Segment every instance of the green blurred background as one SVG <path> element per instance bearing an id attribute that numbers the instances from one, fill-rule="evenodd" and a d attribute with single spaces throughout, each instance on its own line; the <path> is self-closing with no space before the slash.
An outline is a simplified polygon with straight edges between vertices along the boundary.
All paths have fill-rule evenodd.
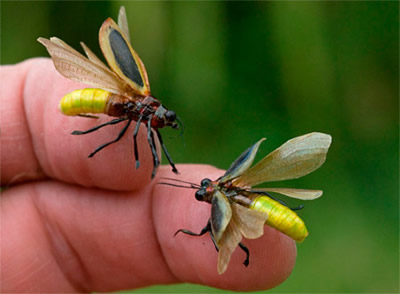
<path id="1" fill-rule="evenodd" d="M 399 292 L 399 22 L 399 2 L 167 2 L 77 1 L 15 2 L 1 1 L 1 64 L 12 64 L 31 57 L 48 56 L 44 48 L 36 41 L 37 37 L 58 36 L 77 49 L 81 40 L 99 55 L 97 36 L 100 25 L 109 15 L 116 19 L 120 4 L 126 6 L 133 44 L 146 66 L 150 78 L 152 91 L 167 107 L 176 111 L 185 124 L 184 144 L 174 131 L 163 130 L 166 143 L 176 163 L 208 163 L 224 169 L 248 146 L 264 136 L 268 139 L 261 148 L 258 159 L 290 138 L 314 131 L 332 134 L 333 141 L 326 163 L 320 170 L 302 179 L 286 182 L 284 186 L 321 189 L 325 192 L 323 198 L 306 203 L 306 208 L 299 212 L 310 230 L 310 237 L 298 247 L 298 263 L 289 279 L 271 292 Z M 141 289 L 137 292 L 215 292 L 219 290 L 196 285 L 184 284 Z M 300 202 L 287 201 L 294 206 Z"/>

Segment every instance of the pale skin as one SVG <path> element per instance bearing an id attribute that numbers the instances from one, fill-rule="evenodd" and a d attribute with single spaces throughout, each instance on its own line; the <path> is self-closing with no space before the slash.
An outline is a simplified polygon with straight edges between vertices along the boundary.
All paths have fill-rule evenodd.
<path id="1" fill-rule="evenodd" d="M 163 177 L 175 177 L 168 166 L 162 166 L 152 182 L 150 176 L 153 164 L 151 152 L 147 143 L 145 128 L 141 128 L 138 138 L 141 167 L 135 171 L 132 136 L 134 123 L 119 142 L 108 147 L 89 160 L 86 156 L 98 146 L 115 138 L 123 125 L 108 126 L 95 133 L 82 136 L 69 135 L 74 130 L 84 130 L 112 119 L 105 116 L 98 120 L 63 116 L 58 110 L 58 102 L 65 93 L 89 86 L 67 80 L 56 72 L 50 59 L 31 59 L 20 64 L 0 67 L 0 96 L 1 186 L 6 187 L 1 196 L 1 292 L 107 292 L 155 285 L 186 282 L 239 291 L 259 290 L 272 288 L 283 282 L 292 271 L 296 257 L 296 246 L 293 240 L 277 231 L 266 226 L 264 235 L 259 239 L 243 241 L 250 250 L 250 264 L 247 268 L 242 265 L 245 255 L 239 248 L 235 251 L 225 274 L 217 275 L 217 253 L 208 235 L 197 237 L 182 235 L 173 236 L 178 229 L 186 228 L 199 233 L 210 216 L 210 204 L 195 201 L 194 191 L 155 184 Z M 216 179 L 224 172 L 208 165 L 176 165 L 181 174 L 175 178 L 198 183 L 205 177 Z"/>

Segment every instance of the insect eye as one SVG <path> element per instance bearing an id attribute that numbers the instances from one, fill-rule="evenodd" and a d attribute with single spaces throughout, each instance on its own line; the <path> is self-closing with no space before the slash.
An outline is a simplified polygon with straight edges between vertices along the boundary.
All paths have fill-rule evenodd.
<path id="1" fill-rule="evenodd" d="M 206 178 L 202 180 L 201 183 L 201 187 L 206 187 L 210 185 L 211 181 L 210 179 Z"/>
<path id="2" fill-rule="evenodd" d="M 205 189 L 200 189 L 196 191 L 195 196 L 196 200 L 201 201 L 203 201 L 204 197 L 206 193 Z"/>
<path id="3" fill-rule="evenodd" d="M 134 109 L 135 105 L 133 102 L 128 102 L 126 105 L 126 107 L 128 111 L 132 111 Z"/>
<path id="4" fill-rule="evenodd" d="M 176 117 L 176 113 L 173 111 L 169 110 L 165 113 L 165 117 L 167 121 L 171 122 L 175 121 Z"/>

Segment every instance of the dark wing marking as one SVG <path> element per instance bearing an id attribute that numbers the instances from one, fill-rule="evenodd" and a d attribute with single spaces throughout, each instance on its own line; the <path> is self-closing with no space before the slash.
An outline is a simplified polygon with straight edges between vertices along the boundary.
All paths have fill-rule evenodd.
<path id="1" fill-rule="evenodd" d="M 256 154 L 260 145 L 265 139 L 265 138 L 260 139 L 260 140 L 250 147 L 237 158 L 231 165 L 224 175 L 219 181 L 224 182 L 230 180 L 239 176 L 242 174 L 250 167 L 254 160 Z"/>
<path id="2" fill-rule="evenodd" d="M 147 74 L 142 62 L 137 54 L 133 49 L 120 29 L 114 21 L 109 17 L 103 24 L 99 33 L 99 40 L 101 49 L 109 65 L 114 72 L 129 85 L 134 93 L 144 96 L 150 95 L 150 88 L 148 84 Z"/>
<path id="3" fill-rule="evenodd" d="M 229 201 L 225 195 L 220 192 L 217 189 L 214 193 L 211 204 L 212 205 L 211 210 L 211 225 L 212 233 L 218 245 L 220 239 L 232 217 L 232 213 Z"/>

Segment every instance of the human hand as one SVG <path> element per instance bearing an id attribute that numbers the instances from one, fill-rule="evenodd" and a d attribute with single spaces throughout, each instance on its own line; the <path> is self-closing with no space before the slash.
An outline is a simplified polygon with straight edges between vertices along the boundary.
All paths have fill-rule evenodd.
<path id="1" fill-rule="evenodd" d="M 245 256 L 241 250 L 236 250 L 224 275 L 217 275 L 217 253 L 208 235 L 197 237 L 182 235 L 173 236 L 177 230 L 183 228 L 199 232 L 210 216 L 210 205 L 195 201 L 194 191 L 156 184 L 161 176 L 175 177 L 168 166 L 161 166 L 154 180 L 150 182 L 150 176 L 153 165 L 144 127 L 139 133 L 138 141 L 141 166 L 137 171 L 134 167 L 132 136 L 126 135 L 116 144 L 111 145 L 89 160 L 86 156 L 99 145 L 114 138 L 122 126 L 107 127 L 95 133 L 82 136 L 69 135 L 74 130 L 84 130 L 111 119 L 103 116 L 98 120 L 60 115 L 58 108 L 59 99 L 67 93 L 86 86 L 66 79 L 57 73 L 50 59 L 34 59 L 12 66 L 1 66 L 0 73 L 1 181 L 2 186 L 13 185 L 4 190 L 1 197 L 2 242 L 1 247 L 1 292 L 107 292 L 155 285 L 186 282 L 239 291 L 261 290 L 271 288 L 283 282 L 289 275 L 295 263 L 296 247 L 292 239 L 266 226 L 264 235 L 258 239 L 244 242 L 250 250 L 250 264 L 247 268 L 242 265 Z M 181 175 L 176 178 L 195 183 L 206 177 L 214 179 L 222 175 L 223 171 L 204 165 L 177 165 Z M 131 126 L 127 133 L 132 135 L 134 126 Z"/>

